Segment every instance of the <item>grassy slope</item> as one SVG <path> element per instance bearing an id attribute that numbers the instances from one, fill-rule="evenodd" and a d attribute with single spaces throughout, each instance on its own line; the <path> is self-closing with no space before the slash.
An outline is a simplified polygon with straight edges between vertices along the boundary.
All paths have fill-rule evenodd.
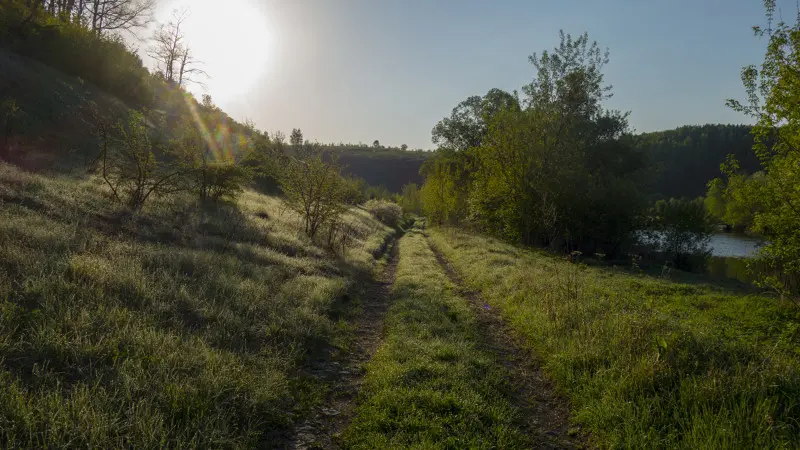
<path id="1" fill-rule="evenodd" d="M 598 444 L 604 447 L 667 448 L 800 448 L 800 319 L 796 311 L 782 309 L 774 299 L 724 290 L 710 285 L 681 283 L 572 264 L 542 253 L 521 250 L 492 239 L 453 230 L 432 230 L 432 239 L 475 289 L 480 289 L 493 306 L 499 308 L 511 324 L 542 357 L 547 371 L 571 398 L 576 419 L 588 426 Z"/>
<path id="2" fill-rule="evenodd" d="M 530 445 L 515 424 L 516 412 L 503 392 L 504 370 L 491 357 L 477 347 L 478 334 L 475 317 L 466 300 L 458 295 L 428 246 L 425 238 L 417 231 L 412 231 L 400 241 L 400 260 L 395 284 L 392 291 L 393 303 L 387 317 L 385 342 L 368 366 L 367 378 L 356 418 L 344 435 L 344 447 L 351 448 L 526 448 Z"/>
<path id="3" fill-rule="evenodd" d="M 96 154 L 96 145 L 91 130 L 91 121 L 86 107 L 93 102 L 105 116 L 120 117 L 129 110 L 124 103 L 77 77 L 70 76 L 37 62 L 0 48 L 0 101 L 13 98 L 21 109 L 20 117 L 14 121 L 13 134 L 15 148 L 12 152 L 12 160 L 27 167 L 37 169 L 56 167 L 61 168 L 79 167 L 86 164 Z"/>
<path id="4" fill-rule="evenodd" d="M 373 254 L 393 232 L 360 210 L 352 210 L 347 219 L 361 234 L 343 259 L 333 258 L 302 236 L 296 218 L 282 209 L 280 200 L 246 191 L 237 206 L 227 205 L 203 210 L 183 199 L 151 204 L 136 220 L 118 215 L 99 181 L 40 177 L 0 163 L 0 447 L 139 447 L 245 447 L 255 445 L 289 425 L 293 417 L 325 394 L 313 380 L 299 376 L 298 369 L 310 350 L 346 344 L 350 328 L 344 318 L 355 307 L 343 294 L 358 294 L 354 276 L 373 267 Z"/>

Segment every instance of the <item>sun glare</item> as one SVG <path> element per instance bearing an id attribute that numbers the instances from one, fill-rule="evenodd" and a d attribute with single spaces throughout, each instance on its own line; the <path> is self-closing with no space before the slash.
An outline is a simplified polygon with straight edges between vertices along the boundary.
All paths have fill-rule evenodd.
<path id="1" fill-rule="evenodd" d="M 165 3 L 160 13 L 160 20 L 166 22 L 174 9 L 187 9 L 189 14 L 184 27 L 186 39 L 196 59 L 203 62 L 202 67 L 211 78 L 201 80 L 207 85 L 208 91 L 215 100 L 235 100 L 245 95 L 267 71 L 272 53 L 272 38 L 266 13 L 252 4 L 250 0 L 228 0 L 221 2 L 214 0 L 179 0 Z M 195 87 L 190 87 L 194 92 L 203 91 Z"/>

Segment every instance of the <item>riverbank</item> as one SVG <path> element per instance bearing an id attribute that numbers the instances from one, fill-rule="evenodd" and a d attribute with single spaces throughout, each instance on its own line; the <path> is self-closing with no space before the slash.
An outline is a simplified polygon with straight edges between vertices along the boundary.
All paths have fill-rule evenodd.
<path id="1" fill-rule="evenodd" d="M 575 264 L 542 252 L 516 248 L 496 240 L 456 230 L 431 230 L 432 241 L 473 289 L 479 290 L 492 308 L 496 308 L 515 331 L 524 336 L 530 348 L 542 358 L 544 370 L 570 398 L 574 418 L 587 429 L 600 447 L 665 448 L 794 448 L 800 445 L 800 405 L 800 364 L 797 351 L 800 346 L 797 311 L 780 304 L 774 299 L 707 282 L 681 283 L 642 274 L 625 273 L 617 269 Z"/>

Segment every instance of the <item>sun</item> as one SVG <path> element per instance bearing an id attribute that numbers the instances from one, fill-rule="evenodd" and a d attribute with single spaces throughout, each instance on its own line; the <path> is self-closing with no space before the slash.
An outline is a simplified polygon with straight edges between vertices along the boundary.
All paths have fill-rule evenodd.
<path id="1" fill-rule="evenodd" d="M 208 73 L 209 78 L 203 80 L 210 95 L 218 102 L 234 101 L 245 96 L 266 73 L 269 67 L 273 41 L 266 12 L 262 10 L 250 0 L 227 0 L 223 3 L 216 0 L 174 0 L 162 2 L 158 14 L 158 21 L 166 22 L 174 10 L 188 10 L 188 16 L 184 24 L 186 40 L 196 59 L 202 62 L 202 69 Z M 207 90 L 197 86 L 189 86 L 190 90 L 197 93 Z"/>

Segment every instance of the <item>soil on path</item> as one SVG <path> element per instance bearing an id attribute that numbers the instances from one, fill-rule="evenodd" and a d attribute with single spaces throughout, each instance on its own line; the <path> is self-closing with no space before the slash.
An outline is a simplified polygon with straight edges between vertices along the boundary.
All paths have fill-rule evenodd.
<path id="1" fill-rule="evenodd" d="M 279 448 L 296 449 L 333 449 L 340 448 L 337 442 L 337 437 L 351 421 L 354 411 L 354 401 L 361 387 L 365 373 L 365 365 L 372 357 L 382 341 L 384 319 L 390 304 L 390 290 L 394 282 L 398 260 L 397 239 L 388 248 L 388 258 L 384 268 L 374 279 L 364 279 L 364 291 L 361 297 L 362 310 L 355 322 L 356 329 L 354 341 L 344 354 L 335 359 L 327 358 L 312 363 L 314 375 L 323 380 L 331 388 L 323 405 L 311 413 L 309 417 L 296 426 L 292 437 L 286 445 Z"/>
<path id="2" fill-rule="evenodd" d="M 552 384 L 541 370 L 536 356 L 524 346 L 522 338 L 507 325 L 499 312 L 489 306 L 478 292 L 468 289 L 463 280 L 439 250 L 428 239 L 428 244 L 443 268 L 462 296 L 469 300 L 476 313 L 478 325 L 483 339 L 481 343 L 484 349 L 492 353 L 505 368 L 509 377 L 510 397 L 522 416 L 520 425 L 529 435 L 534 443 L 535 448 L 562 449 L 586 448 L 586 440 L 580 428 L 571 426 L 569 420 L 570 414 L 567 400 L 557 395 Z"/>

